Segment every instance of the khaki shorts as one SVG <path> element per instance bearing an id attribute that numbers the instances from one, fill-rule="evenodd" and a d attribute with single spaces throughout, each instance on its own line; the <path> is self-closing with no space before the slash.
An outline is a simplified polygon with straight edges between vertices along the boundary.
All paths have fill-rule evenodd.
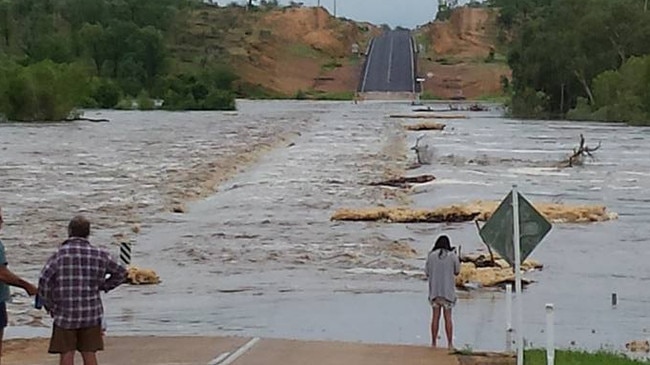
<path id="1" fill-rule="evenodd" d="M 433 308 L 437 308 L 441 307 L 445 309 L 449 309 L 453 308 L 454 304 L 454 303 L 442 297 L 437 297 L 432 300 L 429 300 L 430 304 Z"/>
<path id="2" fill-rule="evenodd" d="M 103 339 L 101 325 L 79 329 L 64 329 L 54 325 L 52 335 L 48 352 L 54 354 L 59 354 L 77 351 L 82 352 L 95 352 L 103 350 Z"/>

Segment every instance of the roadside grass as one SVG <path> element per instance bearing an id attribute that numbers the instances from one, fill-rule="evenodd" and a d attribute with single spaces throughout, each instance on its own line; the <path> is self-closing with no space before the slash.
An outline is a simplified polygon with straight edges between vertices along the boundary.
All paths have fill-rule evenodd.
<path id="1" fill-rule="evenodd" d="M 420 98 L 422 100 L 442 100 L 444 99 L 440 97 L 436 95 L 435 95 L 429 91 L 425 91 L 421 93 Z"/>
<path id="2" fill-rule="evenodd" d="M 433 49 L 431 40 L 427 35 L 422 33 L 418 33 L 416 36 L 416 41 L 418 45 L 422 45 L 424 49 L 424 53 L 421 55 L 427 56 L 431 56 L 432 54 L 431 50 Z"/>
<path id="3" fill-rule="evenodd" d="M 314 58 L 316 59 L 322 57 L 321 52 L 305 44 L 294 43 L 287 46 L 286 50 L 292 55 L 295 56 L 307 58 Z"/>
<path id="4" fill-rule="evenodd" d="M 361 63 L 361 57 L 357 56 L 350 56 L 348 59 L 348 64 L 353 66 L 360 65 Z"/>
<path id="5" fill-rule="evenodd" d="M 343 67 L 343 64 L 338 60 L 333 58 L 331 59 L 322 65 L 321 64 L 321 69 L 324 71 L 331 71 L 338 68 Z"/>
<path id="6" fill-rule="evenodd" d="M 355 93 L 354 91 L 327 92 L 324 92 L 312 90 L 307 93 L 307 98 L 312 100 L 335 101 L 342 101 L 353 100 Z"/>
<path id="7" fill-rule="evenodd" d="M 505 104 L 509 103 L 510 99 L 510 96 L 502 94 L 487 94 L 479 96 L 475 100 L 480 101 L 492 103 Z"/>
<path id="8" fill-rule="evenodd" d="M 628 358 L 621 354 L 616 354 L 610 352 L 602 351 L 591 353 L 579 351 L 567 350 L 559 350 L 555 352 L 555 365 L 626 365 L 647 364 L 650 362 Z M 527 350 L 525 354 L 525 365 L 546 365 L 547 362 L 545 350 Z"/>
<path id="9" fill-rule="evenodd" d="M 464 59 L 459 58 L 455 57 L 438 57 L 433 60 L 433 61 L 441 65 L 447 66 L 451 66 L 460 64 L 464 63 Z"/>
<path id="10" fill-rule="evenodd" d="M 443 66 L 451 66 L 463 64 L 484 64 L 507 65 L 507 56 L 500 53 L 495 53 L 491 58 L 489 54 L 484 55 L 486 56 L 464 57 L 447 56 L 429 55 L 424 56 L 430 58 L 430 61 Z"/>
<path id="11" fill-rule="evenodd" d="M 245 84 L 238 86 L 237 92 L 239 97 L 244 97 L 250 100 L 282 100 L 293 99 L 293 96 L 287 95 L 277 92 L 266 89 L 260 85 Z"/>

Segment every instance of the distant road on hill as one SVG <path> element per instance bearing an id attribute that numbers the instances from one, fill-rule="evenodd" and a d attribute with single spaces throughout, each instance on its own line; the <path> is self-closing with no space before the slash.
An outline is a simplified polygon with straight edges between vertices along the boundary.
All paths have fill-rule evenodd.
<path id="1" fill-rule="evenodd" d="M 373 39 L 365 64 L 358 90 L 363 93 L 370 92 L 416 92 L 416 57 L 414 53 L 414 47 L 413 40 L 409 31 L 399 30 L 386 32 L 382 35 Z"/>

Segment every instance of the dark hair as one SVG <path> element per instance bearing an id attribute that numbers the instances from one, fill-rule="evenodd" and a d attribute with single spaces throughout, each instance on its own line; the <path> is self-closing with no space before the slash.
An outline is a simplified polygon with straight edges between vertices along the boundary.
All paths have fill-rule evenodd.
<path id="1" fill-rule="evenodd" d="M 431 251 L 440 250 L 438 254 L 440 258 L 441 257 L 444 251 L 451 251 L 453 250 L 451 246 L 449 237 L 445 235 L 440 235 L 437 239 Z"/>
<path id="2" fill-rule="evenodd" d="M 69 237 L 75 237 L 88 238 L 90 231 L 90 222 L 83 216 L 79 215 L 74 217 L 69 223 L 68 228 L 68 233 Z"/>

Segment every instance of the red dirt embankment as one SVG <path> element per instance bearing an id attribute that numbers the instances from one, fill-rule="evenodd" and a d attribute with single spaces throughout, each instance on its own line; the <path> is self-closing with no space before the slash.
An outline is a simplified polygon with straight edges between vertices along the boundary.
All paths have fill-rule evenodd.
<path id="1" fill-rule="evenodd" d="M 477 8 L 467 8 L 463 7 L 453 11 L 449 20 L 442 22 L 436 21 L 428 25 L 426 33 L 432 42 L 435 53 L 439 55 L 444 55 L 468 58 L 483 57 L 487 56 L 495 40 L 490 32 L 495 25 L 496 13 L 489 9 Z"/>
<path id="2" fill-rule="evenodd" d="M 502 93 L 501 80 L 502 76 L 510 77 L 511 72 L 502 55 L 498 55 L 496 38 L 497 30 L 496 20 L 498 14 L 494 9 L 461 7 L 452 11 L 450 18 L 445 21 L 435 21 L 418 29 L 419 39 L 427 48 L 420 60 L 420 74 L 430 76 L 424 84 L 424 90 L 438 97 L 447 98 L 458 96 L 463 96 L 467 98 L 475 98 L 488 95 L 495 96 Z M 494 60 L 489 60 L 491 51 L 494 55 Z"/>
<path id="3" fill-rule="evenodd" d="M 352 57 L 352 44 L 366 43 L 370 36 L 362 29 L 372 29 L 367 25 L 360 27 L 355 23 L 334 18 L 323 8 L 294 8 L 283 11 L 275 11 L 264 16 L 259 23 L 260 27 L 269 29 L 274 36 L 267 44 L 261 44 L 259 49 L 252 48 L 249 61 L 242 64 L 240 69 L 244 80 L 253 83 L 259 83 L 272 90 L 284 93 L 294 93 L 298 90 L 318 90 L 331 92 L 355 90 L 358 81 L 359 67 Z M 261 60 L 259 64 L 254 61 Z"/>
<path id="4" fill-rule="evenodd" d="M 190 12 L 174 39 L 170 40 L 172 53 L 180 69 L 190 69 L 211 64 L 225 63 L 231 65 L 241 79 L 240 83 L 250 90 L 254 88 L 292 97 L 298 92 L 351 92 L 356 89 L 360 72 L 360 60 L 352 53 L 353 45 L 357 44 L 361 53 L 372 36 L 378 32 L 378 28 L 372 25 L 333 17 L 324 8 L 306 7 L 289 7 L 270 9 L 261 7 L 247 10 L 243 7 L 230 6 L 222 7 L 206 5 Z"/>

